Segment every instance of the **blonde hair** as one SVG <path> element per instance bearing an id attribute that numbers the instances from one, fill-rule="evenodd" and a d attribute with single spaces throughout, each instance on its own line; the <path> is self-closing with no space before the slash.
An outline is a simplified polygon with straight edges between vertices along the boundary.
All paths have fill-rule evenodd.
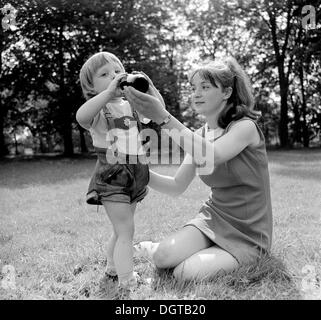
<path id="1" fill-rule="evenodd" d="M 97 94 L 94 90 L 93 85 L 93 77 L 97 70 L 106 64 L 113 64 L 119 66 L 123 72 L 125 71 L 124 67 L 120 60 L 113 54 L 108 52 L 100 52 L 93 55 L 85 62 L 80 71 L 80 75 L 79 75 L 81 87 L 83 92 L 84 97 L 88 100 Z"/>
<path id="2" fill-rule="evenodd" d="M 249 78 L 236 60 L 232 57 L 229 57 L 221 61 L 213 61 L 205 65 L 199 67 L 192 71 L 189 78 L 191 81 L 195 74 L 199 74 L 200 77 L 209 82 L 217 88 L 219 83 L 223 90 L 232 87 L 232 93 L 227 102 L 226 106 L 219 115 L 218 120 L 218 125 L 222 128 L 226 128 L 231 121 L 234 121 L 246 116 L 256 120 L 260 117 L 260 112 L 254 110 L 254 98 L 252 92 L 252 87 Z"/>

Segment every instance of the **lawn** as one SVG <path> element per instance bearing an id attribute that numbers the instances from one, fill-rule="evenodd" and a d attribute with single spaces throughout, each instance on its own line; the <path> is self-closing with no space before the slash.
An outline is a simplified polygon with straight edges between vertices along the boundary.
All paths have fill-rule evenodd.
<path id="1" fill-rule="evenodd" d="M 111 231 L 111 226 L 102 207 L 97 213 L 97 207 L 86 205 L 84 195 L 95 163 L 94 159 L 61 159 L 9 160 L 0 162 L 0 299 L 113 299 L 114 284 L 101 281 L 106 262 L 106 243 Z M 321 298 L 320 280 L 321 276 L 321 151 L 303 150 L 305 151 L 272 151 L 268 153 L 270 170 L 274 220 L 274 227 L 272 256 L 265 259 L 259 264 L 242 268 L 229 275 L 222 275 L 210 282 L 177 284 L 169 272 L 159 273 L 147 259 L 135 259 L 135 269 L 145 277 L 152 279 L 151 285 L 141 285 L 135 294 L 135 299 L 294 299 Z M 150 190 L 149 196 L 137 207 L 135 242 L 143 240 L 159 240 L 179 228 L 197 213 L 202 203 L 208 197 L 209 189 L 196 178 L 185 193 L 177 199 Z M 155 171 L 166 174 L 174 174 L 177 166 L 153 166 Z M 15 287 L 6 287 L 6 270 L 13 271 Z"/>

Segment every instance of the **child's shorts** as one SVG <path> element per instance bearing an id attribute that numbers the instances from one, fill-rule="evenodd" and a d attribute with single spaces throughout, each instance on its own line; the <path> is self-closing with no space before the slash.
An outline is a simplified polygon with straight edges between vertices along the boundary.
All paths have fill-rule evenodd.
<path id="1" fill-rule="evenodd" d="M 108 163 L 106 159 L 106 150 L 97 148 L 96 150 L 98 159 L 96 165 L 93 176 L 91 179 L 86 197 L 86 203 L 94 205 L 102 205 L 102 201 L 108 201 L 128 203 L 139 202 L 145 197 L 148 192 L 148 189 L 147 185 L 149 181 L 149 168 L 147 164 L 142 164 L 137 159 L 137 164 L 118 164 L 120 163 L 112 164 Z"/>

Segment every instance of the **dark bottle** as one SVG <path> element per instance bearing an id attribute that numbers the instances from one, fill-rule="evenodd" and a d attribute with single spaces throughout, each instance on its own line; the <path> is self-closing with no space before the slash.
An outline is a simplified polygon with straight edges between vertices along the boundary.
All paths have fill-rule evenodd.
<path id="1" fill-rule="evenodd" d="M 149 87 L 149 83 L 148 81 L 143 75 L 139 74 L 129 74 L 127 77 L 127 79 L 120 82 L 120 87 L 123 91 L 125 85 L 126 86 L 131 86 L 135 88 L 135 89 L 144 93 L 146 93 Z"/>

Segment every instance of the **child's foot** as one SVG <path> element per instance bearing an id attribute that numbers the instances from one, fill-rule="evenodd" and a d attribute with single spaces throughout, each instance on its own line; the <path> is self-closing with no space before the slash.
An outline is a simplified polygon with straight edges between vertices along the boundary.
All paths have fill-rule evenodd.
<path id="1" fill-rule="evenodd" d="M 155 252 L 159 244 L 158 243 L 154 243 L 151 241 L 143 241 L 134 246 L 134 256 L 137 257 L 143 257 L 149 260 L 151 260 L 153 259 L 153 255 Z"/>
<path id="2" fill-rule="evenodd" d="M 115 294 L 114 299 L 115 300 L 131 300 L 131 292 L 132 294 L 131 290 L 127 289 L 128 288 L 118 287 L 117 293 Z"/>
<path id="3" fill-rule="evenodd" d="M 105 270 L 105 275 L 111 277 L 117 277 L 117 273 L 115 268 L 113 267 L 111 267 L 107 265 L 106 269 Z"/>
<path id="4" fill-rule="evenodd" d="M 133 276 L 129 279 L 125 281 L 119 283 L 118 288 L 118 292 L 116 300 L 117 299 L 124 300 L 129 300 L 132 298 L 137 299 L 134 297 L 138 294 L 134 292 L 137 290 L 136 289 L 140 286 L 144 286 L 146 290 L 151 288 L 152 280 L 151 278 L 143 279 L 137 272 L 133 272 Z"/>
<path id="5" fill-rule="evenodd" d="M 137 288 L 138 285 L 141 280 L 141 278 L 138 274 L 137 272 L 133 272 L 132 276 L 130 278 L 122 280 L 119 281 L 119 288 L 123 288 L 128 289 L 131 291 L 132 291 Z"/>

